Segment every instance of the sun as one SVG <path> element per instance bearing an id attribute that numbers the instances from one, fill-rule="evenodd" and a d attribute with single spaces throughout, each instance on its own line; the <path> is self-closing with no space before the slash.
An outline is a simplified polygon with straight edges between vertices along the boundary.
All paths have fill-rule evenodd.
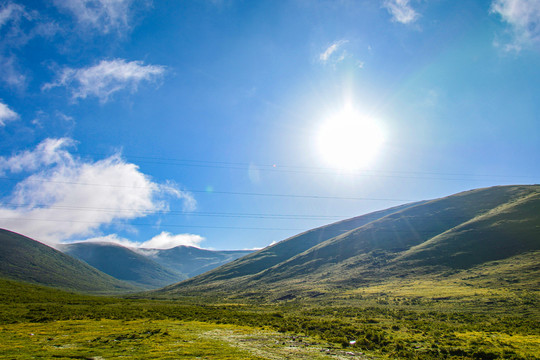
<path id="1" fill-rule="evenodd" d="M 329 166 L 349 171 L 358 170 L 368 165 L 374 160 L 380 149 L 384 141 L 383 131 L 378 123 L 370 118 L 362 116 L 352 108 L 348 107 L 342 111 L 331 117 L 326 120 L 319 129 L 317 136 L 317 146 L 320 154 L 324 162 Z"/>

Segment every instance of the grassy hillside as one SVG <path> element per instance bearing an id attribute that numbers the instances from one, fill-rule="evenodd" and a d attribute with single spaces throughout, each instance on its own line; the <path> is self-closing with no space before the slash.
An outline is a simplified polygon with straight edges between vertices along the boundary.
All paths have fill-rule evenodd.
<path id="1" fill-rule="evenodd" d="M 194 279 L 192 283 L 198 283 L 200 278 L 203 282 L 216 281 L 224 281 L 239 277 L 253 275 L 284 262 L 309 249 L 327 240 L 391 214 L 416 205 L 421 203 L 413 203 L 392 208 L 341 221 L 325 226 L 313 229 L 287 239 L 258 251 L 206 273 L 204 277 Z M 191 283 L 189 279 L 185 284 Z"/>
<path id="2" fill-rule="evenodd" d="M 85 263 L 43 244 L 22 235 L 0 228 L 0 277 L 9 279 L 18 280 L 69 290 L 93 293 L 113 293 L 135 291 L 137 288 L 103 273 Z"/>
<path id="3" fill-rule="evenodd" d="M 153 289 L 165 286 L 182 280 L 187 278 L 187 276 L 164 267 L 147 256 L 142 255 L 132 250 L 122 246 L 110 243 L 102 243 L 80 242 L 82 243 L 64 244 L 60 248 L 63 252 L 81 260 L 101 271 L 118 279 L 126 281 L 134 285 L 147 289 Z"/>
<path id="4" fill-rule="evenodd" d="M 532 192 L 496 207 L 491 210 L 434 237 L 427 241 L 404 252 L 396 261 L 417 265 L 438 265 L 457 269 L 468 268 L 490 261 L 504 259 L 533 250 L 540 250 L 540 192 Z"/>
<path id="5" fill-rule="evenodd" d="M 165 288 L 159 292 L 165 296 L 217 294 L 221 296 L 285 299 L 303 292 L 316 294 L 330 292 L 336 293 L 384 281 L 390 278 L 403 279 L 436 274 L 446 274 L 480 266 L 490 261 L 507 259 L 540 249 L 540 186 L 503 186 L 469 191 L 439 199 L 396 208 L 330 225 L 329 239 L 323 236 L 326 226 L 283 241 L 275 246 L 243 258 L 210 272 L 176 285 Z M 336 235 L 341 224 L 348 224 L 356 227 Z M 298 239 L 305 239 L 304 247 L 297 245 Z"/>

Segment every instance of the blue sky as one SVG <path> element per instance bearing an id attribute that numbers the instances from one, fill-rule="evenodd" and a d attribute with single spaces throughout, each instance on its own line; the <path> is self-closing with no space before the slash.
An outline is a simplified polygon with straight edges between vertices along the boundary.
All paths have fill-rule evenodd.
<path id="1" fill-rule="evenodd" d="M 474 188 L 508 184 L 540 183 L 540 2 L 533 0 L 452 1 L 448 0 L 316 1 L 203 1 L 63 0 L 48 1 L 0 1 L 0 226 L 51 244 L 91 239 L 117 242 L 131 246 L 164 248 L 184 244 L 216 249 L 259 248 L 317 226 L 412 201 L 435 198 Z M 347 112 L 341 135 L 321 146 L 322 139 L 330 132 L 324 125 L 340 123 Z M 368 123 L 378 132 L 356 125 Z"/>

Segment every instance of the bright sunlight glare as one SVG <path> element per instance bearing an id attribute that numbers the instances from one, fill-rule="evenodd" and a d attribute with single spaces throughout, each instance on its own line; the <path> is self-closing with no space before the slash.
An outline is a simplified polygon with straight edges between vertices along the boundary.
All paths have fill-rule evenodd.
<path id="1" fill-rule="evenodd" d="M 380 149 L 384 141 L 383 131 L 377 122 L 363 116 L 351 108 L 346 108 L 341 112 L 330 118 L 323 123 L 319 130 L 318 134 L 317 143 L 318 149 L 323 160 L 329 166 L 349 171 L 357 170 L 368 165 L 374 160 Z"/>

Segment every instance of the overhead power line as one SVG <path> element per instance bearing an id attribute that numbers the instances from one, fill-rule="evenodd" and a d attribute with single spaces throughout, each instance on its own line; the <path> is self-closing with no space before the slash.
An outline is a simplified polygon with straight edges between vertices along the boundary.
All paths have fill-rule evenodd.
<path id="1" fill-rule="evenodd" d="M 343 200 L 381 201 L 411 202 L 417 200 L 409 199 L 383 198 L 369 197 L 349 197 L 335 196 L 313 195 L 281 194 L 249 192 L 223 191 L 190 189 L 185 189 L 181 191 L 192 193 L 211 194 L 235 195 L 250 196 L 273 197 L 296 198 L 326 199 Z M 0 180 L 17 181 L 25 181 L 40 182 L 62 184 L 105 187 L 122 188 L 137 188 L 144 189 L 149 188 L 146 186 L 133 186 L 125 185 L 105 184 L 89 183 L 65 181 L 60 181 L 41 179 L 27 179 L 7 177 L 0 177 Z"/>
<path id="2" fill-rule="evenodd" d="M 159 214 L 192 216 L 213 217 L 247 218 L 268 219 L 305 220 L 343 219 L 350 216 L 344 215 L 345 216 L 330 215 L 314 215 L 292 214 L 279 214 L 257 213 L 239 213 L 201 212 L 189 212 L 178 210 L 144 210 L 124 208 L 110 208 L 90 207 L 76 206 L 56 205 L 21 203 L 5 203 L 0 205 L 8 206 L 16 208 L 30 208 L 35 209 L 58 210 L 83 211 L 98 212 L 120 213 L 125 212 L 135 212 L 144 215 Z"/>
<path id="3" fill-rule="evenodd" d="M 192 228 L 215 229 L 251 230 L 278 231 L 304 231 L 315 230 L 313 229 L 268 227 L 247 227 L 225 226 L 188 225 L 170 224 L 158 224 L 163 228 Z M 47 219 L 25 218 L 0 218 L 0 220 L 23 221 L 35 221 L 52 222 L 75 223 L 94 224 L 105 225 L 127 225 L 119 221 L 106 223 L 102 221 L 64 220 L 66 219 Z M 441 232 L 436 230 L 395 229 L 387 228 L 372 229 L 366 230 L 371 233 L 403 234 L 422 235 L 431 235 L 433 236 Z M 130 226 L 148 226 L 155 227 L 156 223 L 129 223 Z M 457 217 L 454 219 L 460 219 L 464 222 L 472 219 L 468 218 L 461 218 Z M 355 228 L 341 230 L 344 232 L 355 230 Z M 445 231 L 453 230 L 450 228 Z"/>
<path id="4" fill-rule="evenodd" d="M 279 231 L 303 231 L 307 229 L 293 228 L 287 228 L 265 227 L 246 227 L 224 226 L 220 226 L 192 225 L 166 224 L 159 224 L 160 227 L 167 228 L 193 228 L 216 229 L 252 230 Z M 125 223 L 119 222 L 112 222 L 106 223 L 98 221 L 69 220 L 53 219 L 20 218 L 19 218 L 0 218 L 0 220 L 23 221 L 36 221 L 53 222 L 76 223 L 94 224 L 105 225 L 126 225 Z M 157 225 L 154 223 L 134 223 L 130 222 L 128 226 L 150 226 L 154 227 Z"/>
<path id="5" fill-rule="evenodd" d="M 456 181 L 485 180 L 473 178 L 493 178 L 516 179 L 537 179 L 533 176 L 521 175 L 481 174 L 453 173 L 429 171 L 424 172 L 418 171 L 367 170 L 347 171 L 345 172 L 337 168 L 290 165 L 274 164 L 261 164 L 237 162 L 214 161 L 172 158 L 145 156 L 140 156 L 123 154 L 124 157 L 137 160 L 137 163 L 146 163 L 156 165 L 170 165 L 174 166 L 214 168 L 240 170 L 248 170 L 251 168 L 261 171 L 266 171 L 290 173 L 327 174 L 341 174 L 346 173 L 347 175 L 367 177 L 371 176 L 395 178 L 442 180 L 458 180 Z M 102 156 L 110 156 L 106 154 L 86 153 L 87 155 Z"/>

